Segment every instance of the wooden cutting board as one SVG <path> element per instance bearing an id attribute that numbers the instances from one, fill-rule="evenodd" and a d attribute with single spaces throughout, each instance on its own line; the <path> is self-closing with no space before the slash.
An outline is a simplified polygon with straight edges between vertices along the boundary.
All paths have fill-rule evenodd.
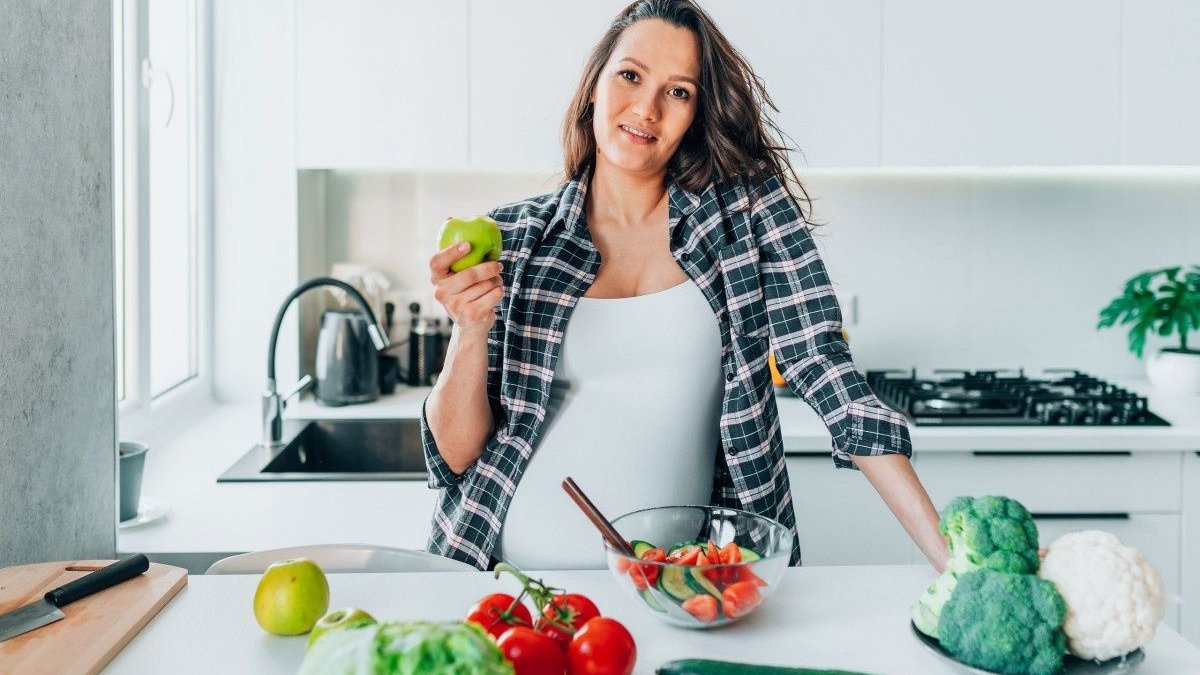
<path id="1" fill-rule="evenodd" d="M 62 608 L 65 618 L 0 643 L 0 671 L 41 675 L 91 674 L 98 673 L 187 583 L 186 569 L 151 562 L 148 571 L 134 578 L 74 602 Z M 41 563 L 0 569 L 0 613 L 5 613 L 41 598 L 46 592 L 114 562 L 102 560 Z"/>

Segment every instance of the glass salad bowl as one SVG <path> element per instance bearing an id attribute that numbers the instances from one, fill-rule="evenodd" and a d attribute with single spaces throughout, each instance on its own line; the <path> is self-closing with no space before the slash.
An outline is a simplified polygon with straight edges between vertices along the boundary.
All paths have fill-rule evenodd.
<path id="1" fill-rule="evenodd" d="M 628 556 L 605 543 L 607 563 L 618 583 L 635 602 L 667 623 L 688 628 L 709 628 L 732 623 L 756 611 L 776 588 L 790 557 L 792 539 L 789 530 L 777 521 L 745 511 L 714 506 L 667 506 L 644 509 L 621 515 L 612 521 L 613 526 L 632 547 L 637 557 Z"/>

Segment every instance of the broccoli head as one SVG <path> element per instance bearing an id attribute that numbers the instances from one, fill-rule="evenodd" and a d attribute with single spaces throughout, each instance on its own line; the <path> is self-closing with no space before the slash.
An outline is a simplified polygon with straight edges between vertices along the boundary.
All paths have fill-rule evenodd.
<path id="1" fill-rule="evenodd" d="M 957 497 L 946 506 L 939 522 L 939 530 L 948 541 L 950 558 L 947 567 L 960 573 L 981 567 L 998 571 L 1016 573 L 1036 573 L 1039 564 L 1037 527 L 1030 513 L 1018 501 L 1002 496 L 984 496 L 979 498 Z"/>
<path id="2" fill-rule="evenodd" d="M 981 568 L 1010 573 L 1035 573 L 1039 565 L 1037 525 L 1025 507 L 1015 500 L 1000 496 L 987 496 L 976 498 L 961 496 L 952 500 L 943 511 L 939 523 L 939 530 L 948 543 L 949 556 L 944 573 L 930 585 L 912 609 L 912 619 L 919 631 L 939 639 L 938 627 L 940 611 L 955 590 L 959 576 L 969 571 Z"/>
<path id="3" fill-rule="evenodd" d="M 942 646 L 961 661 L 978 668 L 1008 674 L 1051 675 L 1061 670 L 1066 649 L 1066 639 L 1062 629 L 1066 611 L 1065 603 L 1054 584 L 1034 575 L 998 572 L 987 569 L 977 569 L 961 575 L 954 592 L 941 611 L 938 628 Z"/>

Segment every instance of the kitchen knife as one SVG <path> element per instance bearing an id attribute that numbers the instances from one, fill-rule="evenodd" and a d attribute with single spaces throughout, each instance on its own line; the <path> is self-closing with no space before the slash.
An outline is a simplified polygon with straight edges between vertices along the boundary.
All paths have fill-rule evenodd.
<path id="1" fill-rule="evenodd" d="M 148 570 L 149 562 L 145 554 L 134 554 L 50 591 L 41 599 L 0 616 L 0 642 L 4 641 L 61 619 L 65 616 L 61 608 L 73 602 L 137 576 Z"/>

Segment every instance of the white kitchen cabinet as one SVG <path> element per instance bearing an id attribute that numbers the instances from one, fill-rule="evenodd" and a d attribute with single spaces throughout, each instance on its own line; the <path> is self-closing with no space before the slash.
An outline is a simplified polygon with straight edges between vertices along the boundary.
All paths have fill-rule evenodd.
<path id="1" fill-rule="evenodd" d="M 473 2 L 470 8 L 470 164 L 472 169 L 503 171 L 539 171 L 560 169 L 562 164 L 561 126 L 568 105 L 576 89 L 586 59 L 615 15 L 628 3 L 624 0 L 565 2 L 558 0 L 516 0 L 509 2 Z"/>
<path id="2" fill-rule="evenodd" d="M 1121 0 L 1066 0 L 1050 3 L 1034 0 L 965 3 L 952 0 L 928 0 L 910 3 L 885 4 L 883 26 L 882 165 L 1010 165 L 1117 164 L 1121 162 L 1120 80 Z"/>
<path id="3" fill-rule="evenodd" d="M 1182 610 L 1181 633 L 1194 644 L 1200 645 L 1200 451 L 1185 453 L 1183 482 L 1184 504 L 1182 518 L 1182 593 L 1184 604 Z"/>
<path id="4" fill-rule="evenodd" d="M 722 30 L 747 59 L 764 82 L 779 111 L 776 121 L 804 155 L 794 157 L 797 167 L 873 166 L 879 164 L 881 15 L 883 11 L 879 0 L 844 0 L 834 3 L 817 0 L 758 0 L 750 4 L 740 0 L 710 0 L 702 3 Z"/>
<path id="5" fill-rule="evenodd" d="M 1192 0 L 1158 0 L 1154 2 L 1127 2 L 1124 6 L 1124 80 L 1122 102 L 1125 121 L 1125 164 L 1200 164 L 1200 132 L 1196 129 L 1200 118 L 1200 39 L 1200 4 Z"/>
<path id="6" fill-rule="evenodd" d="M 828 453 L 807 453 L 801 456 L 788 455 L 787 465 L 801 548 L 803 565 L 845 565 L 908 564 L 925 562 L 925 558 L 863 474 L 858 471 L 835 468 Z"/>
<path id="7" fill-rule="evenodd" d="M 807 1 L 769 0 L 748 5 L 730 0 L 713 0 L 702 4 L 757 71 L 780 110 L 776 120 L 804 155 L 795 157 L 798 165 L 829 167 L 875 165 L 879 159 L 879 0 L 858 0 L 835 4 Z M 473 3 L 471 7 L 471 167 L 488 170 L 555 170 L 562 162 L 560 131 L 567 105 L 577 86 L 585 60 L 613 17 L 627 4 L 624 0 L 567 4 L 551 0 L 520 0 L 514 3 Z"/>
<path id="8" fill-rule="evenodd" d="M 1175 452 L 1149 453 L 1105 452 L 930 452 L 921 454 L 919 473 L 922 483 L 939 509 L 956 496 L 1006 495 L 1019 501 L 1033 513 L 1087 513 L 1180 512 L 1180 454 Z"/>
<path id="9" fill-rule="evenodd" d="M 1199 164 L 1200 140 L 1194 122 L 1200 114 L 1200 88 L 1193 85 L 1200 62 L 1200 41 L 1193 39 L 1200 6 L 1188 0 L 1124 3 L 1120 0 L 1081 0 L 968 3 L 940 0 L 887 4 L 879 0 L 762 0 L 749 4 L 735 0 L 703 0 L 705 7 L 762 78 L 780 111 L 771 114 L 801 152 L 793 158 L 800 167 Z M 298 168 L 425 170 L 549 171 L 561 168 L 561 123 L 589 52 L 625 0 L 566 3 L 548 0 L 419 2 L 415 0 L 295 0 L 294 104 L 295 134 Z"/>
<path id="10" fill-rule="evenodd" d="M 436 3 L 388 0 L 347 0 L 339 3 L 322 0 L 296 0 L 295 81 L 296 161 L 298 168 L 409 169 L 461 168 L 467 162 L 468 134 L 468 0 L 442 0 Z"/>

